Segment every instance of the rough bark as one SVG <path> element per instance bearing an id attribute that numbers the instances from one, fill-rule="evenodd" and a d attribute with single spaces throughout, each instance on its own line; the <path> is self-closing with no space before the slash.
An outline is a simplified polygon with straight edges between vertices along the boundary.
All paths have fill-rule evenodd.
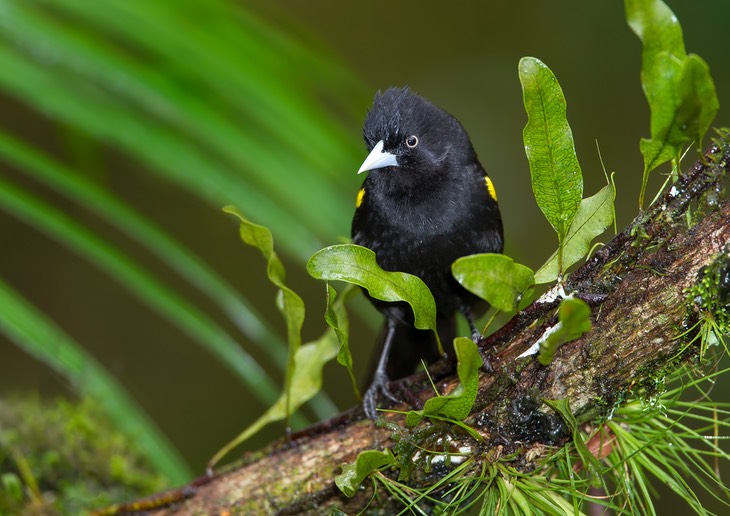
<path id="1" fill-rule="evenodd" d="M 483 461 L 497 453 L 517 453 L 524 470 L 530 470 L 530 458 L 545 442 L 560 443 L 567 439 L 556 416 L 539 400 L 568 398 L 571 410 L 581 422 L 604 417 L 629 390 L 650 382 L 696 356 L 699 351 L 678 336 L 694 316 L 685 291 L 696 279 L 698 271 L 726 249 L 730 235 L 730 201 L 695 204 L 707 214 L 697 223 L 688 227 L 686 213 L 689 205 L 710 193 L 713 197 L 723 186 L 728 164 L 728 144 L 721 140 L 681 177 L 667 193 L 569 277 L 564 290 L 577 293 L 591 304 L 593 329 L 579 339 L 562 346 L 549 366 L 541 366 L 534 357 L 516 358 L 556 322 L 557 301 L 544 295 L 480 345 L 492 369 L 480 374 L 480 388 L 473 414 L 465 421 L 487 440 L 479 449 Z M 394 429 L 365 420 L 360 409 L 356 408 L 251 454 L 229 470 L 158 497 L 119 508 L 124 511 L 148 510 L 181 514 L 239 513 L 321 513 L 334 506 L 352 514 L 371 501 L 372 489 L 367 486 L 349 500 L 333 484 L 341 463 L 352 462 L 360 451 L 394 446 Z M 416 406 L 432 395 L 432 388 L 423 373 L 393 383 L 392 392 Z M 438 363 L 430 370 L 441 393 L 447 393 L 458 384 L 451 363 Z M 468 436 L 450 428 L 453 446 L 476 445 Z M 432 482 L 435 472 L 410 475 L 414 484 Z M 403 416 L 389 413 L 383 419 L 404 426 Z M 405 404 L 393 407 L 399 411 L 413 408 Z M 388 510 L 387 499 L 381 509 Z"/>

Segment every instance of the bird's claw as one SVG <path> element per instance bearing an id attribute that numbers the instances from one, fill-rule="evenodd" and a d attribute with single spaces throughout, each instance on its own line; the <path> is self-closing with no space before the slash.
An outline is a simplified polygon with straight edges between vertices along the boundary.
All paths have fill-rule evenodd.
<path id="1" fill-rule="evenodd" d="M 392 394 L 388 387 L 390 380 L 385 374 L 376 374 L 370 386 L 365 393 L 363 397 L 363 409 L 367 417 L 373 420 L 377 419 L 377 404 L 380 393 L 386 398 L 396 403 L 402 402 Z"/>

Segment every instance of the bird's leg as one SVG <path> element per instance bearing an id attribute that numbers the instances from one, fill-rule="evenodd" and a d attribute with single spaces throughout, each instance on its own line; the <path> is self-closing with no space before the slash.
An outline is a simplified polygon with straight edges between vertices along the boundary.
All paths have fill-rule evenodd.
<path id="1" fill-rule="evenodd" d="M 476 327 L 470 308 L 468 306 L 462 305 L 460 309 L 469 324 L 472 334 L 472 339 L 477 345 L 483 336 Z M 479 351 L 482 358 L 484 370 L 489 373 L 495 372 L 488 353 L 481 347 L 479 347 Z"/>
<path id="2" fill-rule="evenodd" d="M 465 305 L 460 306 L 460 310 L 464 316 L 470 328 L 471 332 L 471 337 L 474 342 L 478 343 L 482 338 L 481 332 L 477 328 L 474 321 L 470 308 Z"/>
<path id="3" fill-rule="evenodd" d="M 367 417 L 373 420 L 377 418 L 377 414 L 376 410 L 378 398 L 380 393 L 392 401 L 396 402 L 400 401 L 388 390 L 389 379 L 386 372 L 389 355 L 395 333 L 396 322 L 389 318 L 387 321 L 387 331 L 381 354 L 371 383 L 363 397 L 363 408 Z"/>

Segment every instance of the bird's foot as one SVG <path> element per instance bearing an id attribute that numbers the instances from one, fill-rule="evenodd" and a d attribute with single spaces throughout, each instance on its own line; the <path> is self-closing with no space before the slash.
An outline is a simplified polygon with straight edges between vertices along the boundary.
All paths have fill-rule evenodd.
<path id="1" fill-rule="evenodd" d="M 377 403 L 381 394 L 388 399 L 397 403 L 401 401 L 392 394 L 388 386 L 390 379 L 384 374 L 380 374 L 376 373 L 371 384 L 363 396 L 363 409 L 367 417 L 373 420 L 377 419 Z"/>
<path id="2" fill-rule="evenodd" d="M 483 337 L 481 333 L 478 329 L 474 328 L 472 328 L 472 332 L 471 337 L 474 342 L 478 344 L 482 339 Z"/>

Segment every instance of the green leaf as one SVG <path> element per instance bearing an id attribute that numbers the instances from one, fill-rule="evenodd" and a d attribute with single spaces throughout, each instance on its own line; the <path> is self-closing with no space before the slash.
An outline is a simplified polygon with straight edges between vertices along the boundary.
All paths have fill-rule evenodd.
<path id="1" fill-rule="evenodd" d="M 644 92 L 651 111 L 651 138 L 641 140 L 640 149 L 644 159 L 644 167 L 640 199 L 642 206 L 649 172 L 667 161 L 678 158 L 683 145 L 694 141 L 701 150 L 701 141 L 715 116 L 719 106 L 714 85 L 707 64 L 698 56 L 686 53 L 679 21 L 669 7 L 660 0 L 625 0 L 625 7 L 628 24 L 640 39 L 643 46 L 641 79 Z"/>
<path id="2" fill-rule="evenodd" d="M 558 235 L 558 265 L 562 273 L 562 250 L 566 235 L 581 202 L 583 187 L 582 173 L 576 154 L 571 130 L 566 117 L 566 101 L 557 79 L 547 66 L 538 59 L 526 56 L 519 61 L 519 75 L 523 91 L 523 100 L 528 117 L 528 121 L 523 131 L 524 146 L 530 167 L 533 191 L 538 205 Z"/>
<path id="3" fill-rule="evenodd" d="M 591 242 L 608 228 L 613 221 L 614 213 L 615 188 L 612 183 L 602 188 L 598 193 L 583 200 L 566 236 L 565 240 L 563 258 L 563 266 L 564 270 L 585 257 L 589 252 Z M 557 253 L 553 253 L 546 263 L 535 273 L 535 284 L 547 283 L 556 279 L 559 273 L 557 259 Z"/>
<path id="4" fill-rule="evenodd" d="M 625 7 L 627 22 L 630 27 L 643 43 L 642 60 L 645 64 L 643 72 L 655 75 L 651 68 L 656 62 L 657 56 L 661 53 L 667 53 L 682 60 L 686 55 L 681 27 L 677 18 L 668 6 L 662 0 L 625 0 Z"/>
<path id="5" fill-rule="evenodd" d="M 349 320 L 347 312 L 345 308 L 345 302 L 358 292 L 350 283 L 346 286 L 341 296 L 337 298 L 337 292 L 331 285 L 327 284 L 327 306 L 325 314 L 325 320 L 329 326 L 333 329 L 340 345 L 337 358 L 338 362 L 346 368 L 351 380 L 352 385 L 357 397 L 361 398 L 353 366 L 352 357 L 349 345 Z"/>
<path id="6" fill-rule="evenodd" d="M 305 308 L 303 300 L 285 284 L 285 270 L 282 262 L 274 250 L 272 233 L 266 227 L 253 223 L 246 219 L 235 207 L 228 206 L 224 208 L 224 212 L 235 216 L 240 220 L 239 229 L 240 237 L 246 244 L 259 249 L 267 262 L 267 275 L 269 279 L 279 290 L 277 294 L 277 306 L 284 317 L 287 327 L 287 334 L 289 346 L 289 366 L 287 372 L 285 390 L 287 397 L 291 397 L 292 383 L 292 378 L 295 372 L 295 357 L 302 343 L 301 332 L 305 315 Z M 291 414 L 291 408 L 286 414 Z"/>
<path id="7" fill-rule="evenodd" d="M 322 384 L 322 372 L 324 365 L 337 356 L 339 346 L 338 341 L 332 329 L 328 329 L 320 339 L 305 344 L 299 347 L 294 356 L 291 376 L 288 383 L 276 402 L 259 418 L 213 456 L 207 466 L 211 468 L 233 449 L 254 435 L 267 425 L 271 423 L 288 419 L 290 414 L 312 398 L 320 391 Z"/>
<path id="8" fill-rule="evenodd" d="M 342 465 L 342 474 L 335 476 L 335 485 L 348 497 L 353 497 L 356 493 L 362 483 L 371 473 L 384 467 L 389 466 L 395 463 L 395 459 L 390 451 L 386 449 L 385 451 L 369 450 L 360 452 L 355 462 Z"/>
<path id="9" fill-rule="evenodd" d="M 501 311 L 512 312 L 516 310 L 519 302 L 535 283 L 533 271 L 525 266 L 514 262 L 512 258 L 502 254 L 493 254 L 489 253 L 466 256 L 458 259 L 452 264 L 452 273 L 459 283 L 471 292 L 490 303 L 490 305 Z"/>
<path id="10" fill-rule="evenodd" d="M 331 281 L 344 281 L 365 288 L 372 297 L 389 302 L 406 301 L 413 310 L 416 328 L 432 330 L 437 337 L 436 322 L 436 306 L 432 295 L 428 288 L 420 278 L 406 273 L 385 271 L 377 263 L 375 253 L 370 249 L 352 244 L 341 244 L 324 248 L 314 254 L 307 263 L 307 272 L 316 279 Z"/>
<path id="11" fill-rule="evenodd" d="M 153 465 L 173 482 L 182 483 L 190 480 L 193 476 L 181 456 L 161 431 L 118 381 L 76 342 L 7 285 L 0 280 L 0 331 L 26 351 L 69 380 L 77 392 L 94 397 L 100 402 L 100 406 L 119 427 L 123 431 L 132 437 Z"/>
<path id="12" fill-rule="evenodd" d="M 695 142 L 700 148 L 702 138 L 708 129 L 719 107 L 714 84 L 710 74 L 708 65 L 698 56 L 692 54 L 681 60 L 666 53 L 659 53 L 654 69 L 656 76 L 647 77 L 647 90 L 651 89 L 653 94 L 650 100 L 651 116 L 651 139 L 641 139 L 640 149 L 644 157 L 646 174 L 665 162 L 677 157 L 684 144 Z"/>
<path id="13" fill-rule="evenodd" d="M 590 308 L 585 302 L 578 298 L 566 297 L 560 304 L 558 318 L 558 323 L 547 331 L 540 340 L 540 350 L 538 356 L 539 362 L 543 365 L 548 365 L 552 360 L 557 349 L 565 343 L 575 340 L 591 329 L 590 314 Z"/>
<path id="14" fill-rule="evenodd" d="M 410 411 L 407 415 L 406 422 L 407 426 L 415 426 L 425 417 L 438 416 L 460 421 L 466 418 L 470 413 L 477 396 L 479 380 L 479 370 L 483 365 L 483 361 L 476 345 L 472 340 L 464 337 L 459 337 L 453 340 L 457 359 L 457 373 L 461 384 L 450 394 L 443 396 L 436 396 L 427 400 L 422 410 Z"/>
<path id="15" fill-rule="evenodd" d="M 719 108 L 719 104 L 714 83 L 711 76 L 708 64 L 699 55 L 689 54 L 685 60 L 679 95 L 680 102 L 677 111 L 677 120 L 673 128 L 684 138 L 697 144 L 699 150 L 701 151 L 702 139 L 712 123 Z M 672 135 L 671 141 L 679 137 Z"/>

